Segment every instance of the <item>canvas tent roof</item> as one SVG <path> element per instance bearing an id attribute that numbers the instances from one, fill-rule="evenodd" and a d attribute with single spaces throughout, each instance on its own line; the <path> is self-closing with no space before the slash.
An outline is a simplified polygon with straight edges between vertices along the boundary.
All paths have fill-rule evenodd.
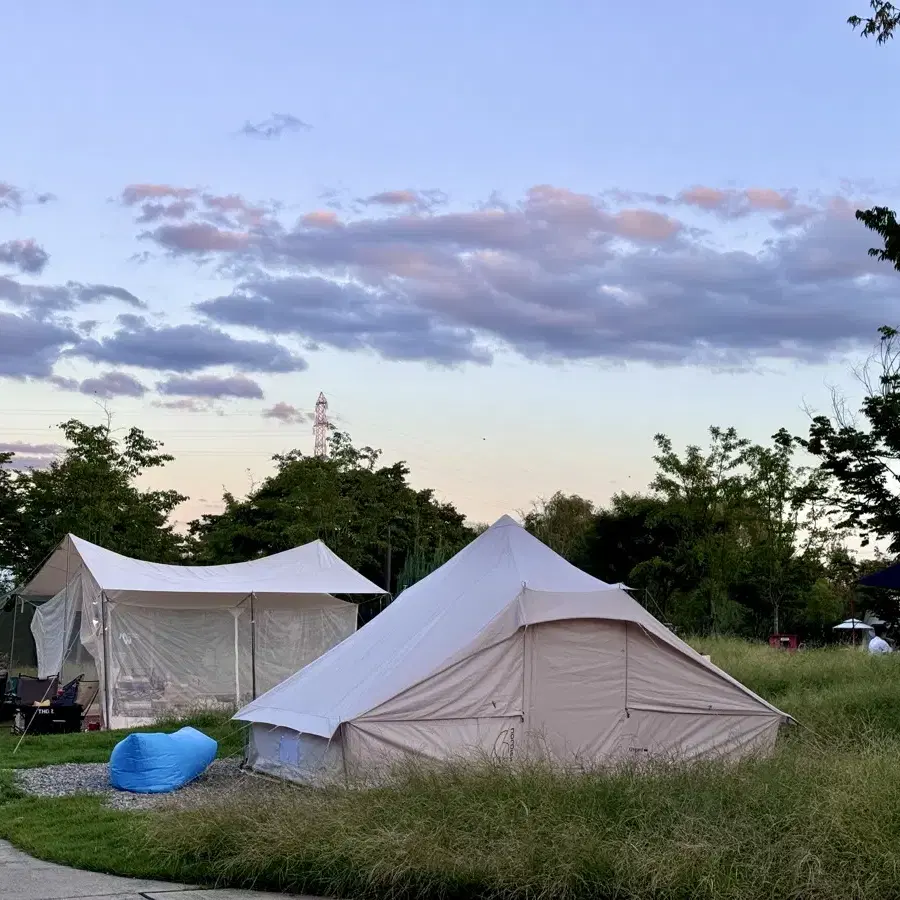
<path id="1" fill-rule="evenodd" d="M 609 585 L 575 568 L 506 515 L 443 566 L 402 593 L 387 609 L 342 643 L 242 709 L 235 718 L 245 721 L 262 723 L 328 738 L 344 723 L 353 721 L 463 658 L 477 642 L 496 641 L 523 626 L 563 619 L 607 619 L 637 623 L 650 634 L 690 657 L 695 664 L 715 672 L 769 712 L 790 719 L 716 667 L 669 631 L 619 586 Z"/>
<path id="2" fill-rule="evenodd" d="M 58 594 L 82 569 L 86 569 L 99 587 L 110 599 L 124 604 L 163 605 L 175 599 L 179 606 L 190 603 L 190 597 L 200 598 L 203 606 L 240 601 L 251 593 L 268 596 L 308 594 L 384 594 L 384 590 L 359 574 L 319 540 L 263 558 L 246 562 L 213 566 L 166 565 L 133 559 L 103 548 L 70 534 L 66 536 L 20 593 L 27 597 L 48 597 Z"/>

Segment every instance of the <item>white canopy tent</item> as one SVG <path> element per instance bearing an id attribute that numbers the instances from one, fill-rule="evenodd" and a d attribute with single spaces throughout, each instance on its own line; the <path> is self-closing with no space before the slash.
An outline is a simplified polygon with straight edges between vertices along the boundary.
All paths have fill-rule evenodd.
<path id="1" fill-rule="evenodd" d="M 517 760 L 538 753 L 562 765 L 674 755 L 691 758 L 719 755 L 736 757 L 773 748 L 779 725 L 790 718 L 714 666 L 662 625 L 621 587 L 604 583 L 569 564 L 507 516 L 502 518 L 449 562 L 401 594 L 385 611 L 335 648 L 242 709 L 235 718 L 252 723 L 248 749 L 249 763 L 261 771 L 308 783 L 375 776 L 399 756 L 410 755 L 440 760 L 472 753 Z"/>
<path id="2" fill-rule="evenodd" d="M 873 624 L 859 619 L 848 619 L 834 626 L 833 630 L 838 631 L 852 631 L 859 632 L 869 637 L 874 630 Z M 881 624 L 880 619 L 878 624 Z"/>
<path id="3" fill-rule="evenodd" d="M 31 627 L 36 645 L 40 677 L 86 675 L 99 680 L 102 720 L 107 727 L 126 727 L 151 721 L 165 713 L 209 703 L 242 703 L 275 685 L 298 668 L 305 665 L 356 631 L 357 606 L 335 598 L 332 594 L 381 594 L 385 592 L 359 574 L 318 541 L 254 561 L 216 566 L 166 565 L 131 559 L 68 534 L 19 594 L 26 599 L 51 598 L 37 607 Z"/>

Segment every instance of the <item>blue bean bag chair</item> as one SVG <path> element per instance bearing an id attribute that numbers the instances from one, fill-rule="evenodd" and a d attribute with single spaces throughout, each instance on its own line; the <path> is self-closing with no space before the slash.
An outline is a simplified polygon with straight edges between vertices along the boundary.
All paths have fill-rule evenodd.
<path id="1" fill-rule="evenodd" d="M 174 733 L 134 733 L 127 736 L 114 747 L 110 756 L 109 769 L 110 783 L 117 789 L 137 793 L 162 793 L 174 791 L 200 776 L 216 757 L 218 747 L 217 742 L 194 728 L 186 727 Z"/>

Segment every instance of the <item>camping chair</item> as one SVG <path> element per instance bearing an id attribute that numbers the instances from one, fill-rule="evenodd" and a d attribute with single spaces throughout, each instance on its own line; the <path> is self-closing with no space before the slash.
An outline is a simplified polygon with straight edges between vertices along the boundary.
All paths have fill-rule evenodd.
<path id="1" fill-rule="evenodd" d="M 97 699 L 99 694 L 100 683 L 99 680 L 91 681 L 84 681 L 81 675 L 78 685 L 75 700 L 75 704 L 81 707 L 83 715 L 87 714 L 90 709 Z"/>
<path id="2" fill-rule="evenodd" d="M 16 680 L 15 706 L 20 707 L 32 706 L 45 700 L 53 700 L 58 690 L 58 677 L 40 679 L 36 677 L 20 674 Z"/>
<path id="3" fill-rule="evenodd" d="M 16 703 L 16 716 L 11 731 L 15 734 L 35 734 L 68 733 L 80 731 L 83 711 L 76 701 L 78 687 L 84 676 L 79 676 L 59 689 L 57 677 L 43 679 L 20 675 L 18 679 Z"/>

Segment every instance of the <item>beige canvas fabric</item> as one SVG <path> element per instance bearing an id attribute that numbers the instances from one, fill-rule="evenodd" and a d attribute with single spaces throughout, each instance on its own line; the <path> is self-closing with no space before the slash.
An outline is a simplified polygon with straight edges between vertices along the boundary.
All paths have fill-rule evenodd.
<path id="1" fill-rule="evenodd" d="M 779 726 L 790 718 L 726 674 L 670 632 L 620 586 L 608 585 L 580 572 L 506 517 L 443 567 L 399 597 L 387 611 L 311 665 L 241 711 L 237 718 L 253 723 L 250 758 L 262 770 L 313 783 L 327 770 L 365 779 L 406 756 L 440 761 L 463 757 L 519 760 L 540 757 L 560 766 L 582 768 L 624 760 L 730 758 L 772 750 Z M 272 734 L 278 734 L 279 757 L 275 758 Z"/>

